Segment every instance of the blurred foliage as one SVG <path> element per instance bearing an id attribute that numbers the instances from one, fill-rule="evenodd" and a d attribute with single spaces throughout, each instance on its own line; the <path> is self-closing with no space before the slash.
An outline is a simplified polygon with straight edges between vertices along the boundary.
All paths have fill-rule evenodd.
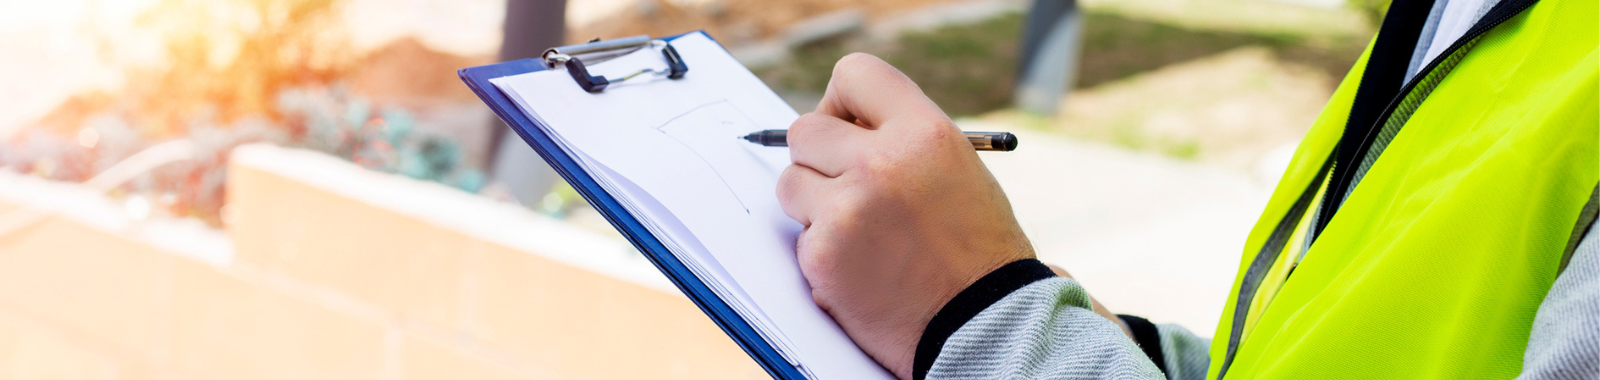
<path id="1" fill-rule="evenodd" d="M 1392 0 L 1347 0 L 1347 6 L 1360 11 L 1374 29 L 1381 24 L 1382 20 L 1388 9 Z"/>
<path id="2" fill-rule="evenodd" d="M 159 31 L 166 46 L 166 66 L 134 69 L 126 94 L 136 124 L 149 135 L 178 135 L 197 118 L 209 117 L 225 123 L 247 116 L 265 116 L 275 118 L 274 97 L 285 88 L 331 83 L 342 75 L 353 59 L 338 26 L 336 0 L 163 0 L 137 20 L 141 26 Z M 114 36 L 107 36 L 106 44 L 115 43 Z"/>
<path id="3" fill-rule="evenodd" d="M 590 207 L 586 200 L 567 181 L 559 181 L 552 189 L 541 201 L 536 209 L 548 216 L 559 218 L 566 218 L 574 209 L 586 208 Z"/>
<path id="4" fill-rule="evenodd" d="M 461 148 L 454 140 L 442 135 L 418 131 L 416 121 L 409 111 L 393 106 L 375 106 L 367 99 L 351 95 L 340 86 L 285 90 L 277 96 L 278 112 L 285 116 L 285 125 L 290 133 L 288 145 L 317 150 L 348 159 L 361 166 L 374 170 L 405 175 L 412 178 L 442 183 L 469 192 L 478 192 L 488 181 L 484 174 L 463 165 Z"/>
<path id="5" fill-rule="evenodd" d="M 338 32 L 336 0 L 161 0 L 148 8 L 133 21 L 141 33 L 152 33 L 163 48 L 161 59 L 148 66 L 126 67 L 124 87 L 115 91 L 78 94 L 40 121 L 40 125 L 0 144 L 0 166 L 58 181 L 84 181 L 146 147 L 169 140 L 187 137 L 198 149 L 193 159 L 164 165 L 113 191 L 112 195 L 153 199 L 162 214 L 195 217 L 220 226 L 228 151 L 240 144 L 259 141 L 285 142 L 290 137 L 275 103 L 278 92 L 297 86 L 324 86 L 340 78 L 350 59 Z M 103 56 L 111 56 L 130 37 L 104 32 L 96 37 Z"/>
<path id="6" fill-rule="evenodd" d="M 953 116 L 974 115 L 1010 106 L 1024 18 L 1019 12 L 972 24 L 948 26 L 931 31 L 906 33 L 889 44 L 874 44 L 848 37 L 822 41 L 798 48 L 782 65 L 755 71 L 763 80 L 777 88 L 820 93 L 825 89 L 833 64 L 843 55 L 857 51 L 874 54 L 897 67 L 913 80 L 946 112 Z M 1243 46 L 1258 45 L 1269 47 L 1280 59 L 1313 67 L 1328 73 L 1331 78 L 1341 78 L 1360 53 L 1365 41 L 1354 38 L 1331 39 L 1285 34 L 1255 34 L 1239 32 L 1191 29 L 1103 12 L 1086 12 L 1082 50 L 1076 87 L 1083 88 L 1121 79 L 1172 64 L 1204 57 Z"/>
<path id="7" fill-rule="evenodd" d="M 1080 74 L 1077 87 L 1090 87 L 1178 63 L 1192 60 L 1251 45 L 1263 46 L 1272 50 L 1279 59 L 1316 68 L 1328 74 L 1330 78 L 1341 78 L 1355 62 L 1366 41 L 1352 37 L 1330 37 L 1314 38 L 1288 33 L 1260 34 L 1213 30 L 1197 30 L 1126 17 L 1114 14 L 1089 12 L 1086 16 Z"/>
<path id="8" fill-rule="evenodd" d="M 164 141 L 185 138 L 194 142 L 198 152 L 193 159 L 165 165 L 113 191 L 113 195 L 152 199 L 161 214 L 195 217 L 220 226 L 228 153 L 233 147 L 250 142 L 268 142 L 323 151 L 367 168 L 445 184 L 474 193 L 486 183 L 484 174 L 463 164 L 461 147 L 448 136 L 420 132 L 410 111 L 348 94 L 342 83 L 355 59 L 338 16 L 340 0 L 163 0 L 138 17 L 136 25 L 158 34 L 165 51 L 161 65 L 128 68 L 126 87 L 113 93 L 97 92 L 77 95 L 39 122 L 43 127 L 29 129 L 0 142 L 0 168 L 60 181 L 84 181 L 142 149 Z M 113 49 L 121 36 L 101 35 L 101 50 Z"/>
<path id="9" fill-rule="evenodd" d="M 835 62 L 847 53 L 859 51 L 874 54 L 898 68 L 914 81 L 946 112 L 952 115 L 969 115 L 1009 106 L 1023 17 L 1016 13 L 972 24 L 939 28 L 931 31 L 904 34 L 891 43 L 874 45 L 847 37 L 821 41 L 800 47 L 791 53 L 791 58 L 779 66 L 756 71 L 766 82 L 780 88 L 820 93 L 825 89 Z"/>

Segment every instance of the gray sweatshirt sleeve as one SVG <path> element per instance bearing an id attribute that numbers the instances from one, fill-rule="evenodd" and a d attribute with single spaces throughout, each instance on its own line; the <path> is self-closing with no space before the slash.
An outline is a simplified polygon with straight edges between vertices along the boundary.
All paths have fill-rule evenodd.
<path id="1" fill-rule="evenodd" d="M 1171 380 L 1205 380 L 1210 364 L 1209 351 L 1212 339 L 1199 337 L 1181 326 L 1174 324 L 1161 324 L 1156 326 L 1159 333 L 1161 351 L 1163 356 L 1167 378 Z"/>
<path id="2" fill-rule="evenodd" d="M 947 339 L 927 375 L 927 379 L 1017 379 L 1040 378 L 1063 379 L 1161 379 L 1166 378 L 1138 347 L 1115 325 L 1091 310 L 1088 295 L 1078 283 L 1068 278 L 1051 278 L 1032 283 L 1009 294 L 986 308 L 964 324 Z"/>
<path id="3" fill-rule="evenodd" d="M 1069 379 L 1144 379 L 1203 380 L 1208 369 L 1210 340 L 1199 337 L 1179 326 L 1168 324 L 1156 325 L 1165 375 L 1121 329 L 1092 311 L 1087 294 L 1079 284 L 1068 278 L 1049 278 L 1025 285 L 988 306 L 948 337 L 927 374 L 927 379 L 1013 379 L 1036 378 Z M 1600 289 L 1600 232 L 1592 225 L 1536 313 L 1520 379 L 1600 379 Z"/>
<path id="4" fill-rule="evenodd" d="M 1600 233 L 1596 232 L 1597 223 L 1590 227 L 1571 257 L 1567 267 L 1558 277 L 1536 313 L 1524 359 L 1523 370 L 1518 379 L 1600 379 L 1600 240 Z"/>

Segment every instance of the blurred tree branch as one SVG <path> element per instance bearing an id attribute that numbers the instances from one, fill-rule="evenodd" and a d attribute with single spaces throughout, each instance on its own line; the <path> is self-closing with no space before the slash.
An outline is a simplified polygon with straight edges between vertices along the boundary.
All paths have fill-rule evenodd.
<path id="1" fill-rule="evenodd" d="M 139 25 L 160 31 L 167 54 L 164 67 L 134 69 L 129 82 L 127 105 L 133 108 L 132 121 L 144 134 L 157 136 L 182 133 L 188 124 L 202 120 L 222 124 L 247 116 L 278 117 L 274 104 L 277 94 L 285 88 L 331 82 L 343 75 L 354 58 L 338 24 L 338 0 L 164 0 L 138 19 Z"/>

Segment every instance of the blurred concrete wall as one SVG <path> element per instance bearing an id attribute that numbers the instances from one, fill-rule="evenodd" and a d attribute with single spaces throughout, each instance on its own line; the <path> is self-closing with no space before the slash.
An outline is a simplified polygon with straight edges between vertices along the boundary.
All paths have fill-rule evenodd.
<path id="1" fill-rule="evenodd" d="M 438 185 L 366 171 L 339 160 L 311 152 L 258 145 L 236 149 L 229 170 L 228 226 L 224 232 L 185 220 L 130 220 L 119 204 L 72 184 L 55 183 L 0 172 L 0 218 L 24 205 L 52 216 L 0 237 L 0 379 L 508 379 L 765 378 L 765 374 L 703 314 L 623 242 Z"/>

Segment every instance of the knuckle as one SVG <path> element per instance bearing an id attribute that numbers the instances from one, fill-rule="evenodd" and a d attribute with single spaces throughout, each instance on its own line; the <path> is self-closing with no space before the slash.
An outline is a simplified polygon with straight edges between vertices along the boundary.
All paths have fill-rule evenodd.
<path id="1" fill-rule="evenodd" d="M 863 170 L 869 174 L 869 178 L 878 180 L 887 181 L 892 183 L 897 175 L 900 168 L 900 159 L 892 154 L 885 152 L 876 152 L 866 156 L 861 163 Z"/>
<path id="2" fill-rule="evenodd" d="M 813 300 L 823 311 L 831 314 L 838 312 L 836 307 L 834 305 L 831 297 L 829 297 L 826 291 L 818 288 L 813 288 L 812 295 Z"/>
<path id="3" fill-rule="evenodd" d="M 917 128 L 914 128 L 910 131 L 913 141 L 919 142 L 919 146 L 926 147 L 944 147 L 954 142 L 958 142 L 965 139 L 957 127 L 950 120 L 943 118 L 940 118 L 928 121 L 919 123 Z"/>
<path id="4" fill-rule="evenodd" d="M 832 265 L 836 260 L 837 253 L 832 250 L 823 242 L 816 241 L 823 236 L 809 228 L 801 236 L 797 243 L 797 260 L 804 273 L 811 277 L 825 278 L 832 270 Z"/>
<path id="5" fill-rule="evenodd" d="M 901 149 L 877 152 L 866 157 L 860 169 L 867 175 L 861 177 L 861 188 L 869 197 L 865 199 L 879 202 L 892 202 L 900 200 L 912 193 L 920 192 L 939 181 L 944 170 L 940 169 L 945 161 L 951 156 L 950 136 L 960 134 L 945 130 L 930 128 L 923 128 L 912 132 L 906 137 L 907 145 Z"/>
<path id="6" fill-rule="evenodd" d="M 861 231 L 864 226 L 864 219 L 870 212 L 869 208 L 871 204 L 871 190 L 865 191 L 854 191 L 840 197 L 836 202 L 829 219 L 832 229 L 839 231 Z"/>
<path id="7" fill-rule="evenodd" d="M 798 172 L 799 168 L 794 165 L 789 165 L 780 175 L 776 188 L 777 192 L 777 196 L 781 203 L 789 203 L 799 192 L 800 182 L 799 177 L 800 173 Z"/>
<path id="8" fill-rule="evenodd" d="M 875 56 L 867 53 L 855 52 L 842 57 L 834 66 L 833 73 L 834 77 L 847 77 L 855 75 L 879 65 L 884 64 L 882 60 Z"/>
<path id="9" fill-rule="evenodd" d="M 811 137 L 812 133 L 818 129 L 827 122 L 828 116 L 814 113 L 807 113 L 800 116 L 790 127 L 787 133 L 787 139 L 792 147 L 797 140 L 802 141 Z"/>
<path id="10" fill-rule="evenodd" d="M 819 251 L 813 248 L 806 254 L 798 257 L 799 263 L 802 269 L 806 273 L 810 273 L 817 277 L 826 277 L 826 273 L 831 273 L 831 263 L 835 261 L 831 252 L 823 251 Z"/>
<path id="11" fill-rule="evenodd" d="M 793 134 L 798 129 L 809 129 L 819 124 L 824 116 L 813 112 L 809 112 L 799 116 L 796 121 L 792 123 L 790 133 Z"/>

